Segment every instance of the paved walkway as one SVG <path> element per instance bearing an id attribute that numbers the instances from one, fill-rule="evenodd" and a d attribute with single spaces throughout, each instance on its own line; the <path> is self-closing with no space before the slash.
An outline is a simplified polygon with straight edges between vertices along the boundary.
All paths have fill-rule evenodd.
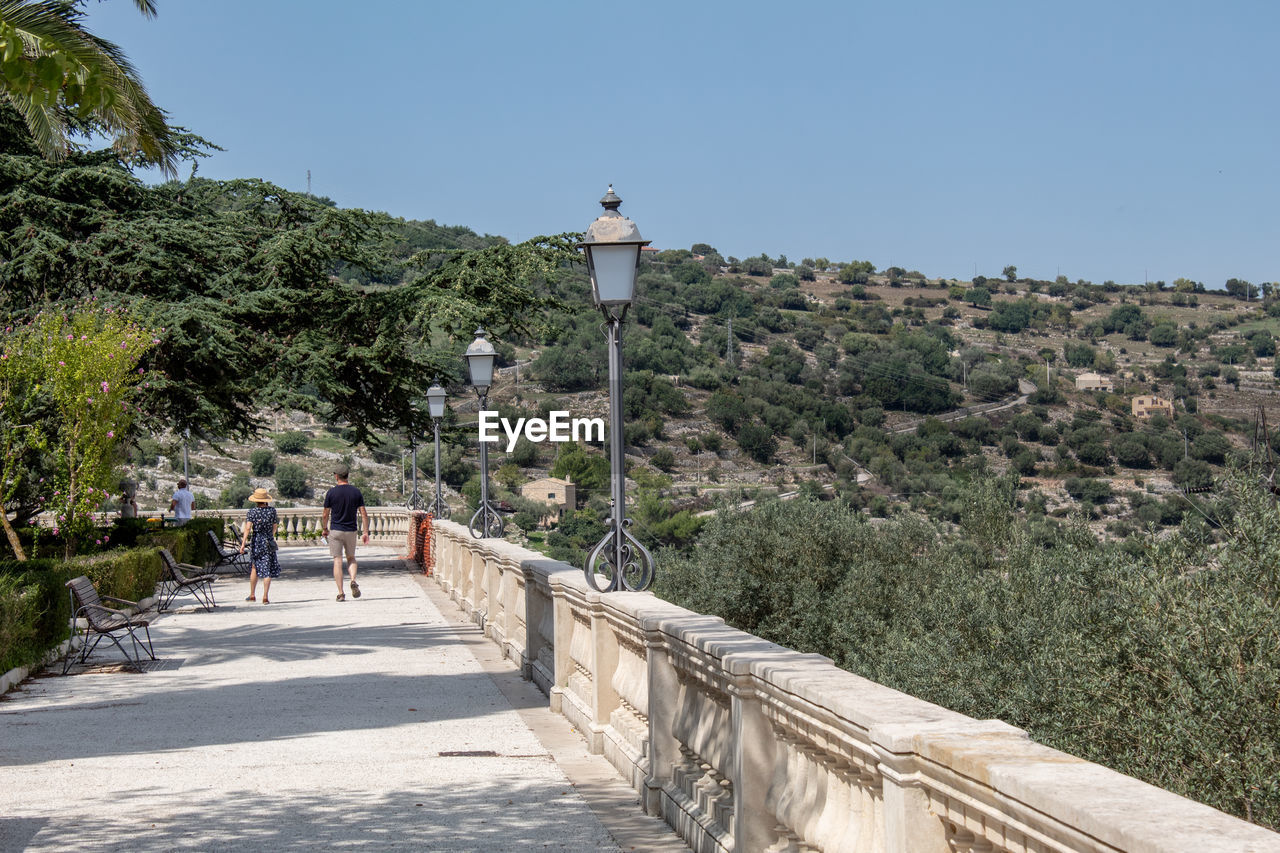
<path id="1" fill-rule="evenodd" d="M 273 585 L 270 605 L 243 602 L 248 583 L 227 577 L 216 584 L 219 607 L 212 613 L 184 610 L 160 617 L 151 629 L 159 664 L 143 675 L 114 666 L 119 652 L 103 643 L 83 673 L 38 675 L 0 700 L 0 850 L 58 851 L 245 850 L 683 850 L 666 826 L 639 813 L 636 798 L 600 757 L 586 755 L 584 743 L 563 719 L 546 711 L 544 698 L 443 601 L 434 582 L 406 569 L 390 549 L 362 548 L 362 598 L 338 603 L 326 553 L 316 548 L 282 549 L 284 573 Z"/>

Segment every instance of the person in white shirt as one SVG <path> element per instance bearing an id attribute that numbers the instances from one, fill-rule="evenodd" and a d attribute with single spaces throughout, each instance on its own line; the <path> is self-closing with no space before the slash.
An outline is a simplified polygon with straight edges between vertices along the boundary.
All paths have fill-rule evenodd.
<path id="1" fill-rule="evenodd" d="M 187 479 L 178 479 L 177 489 L 172 495 L 170 510 L 173 514 L 175 525 L 180 526 L 184 525 L 191 519 L 194 501 L 194 494 L 188 489 Z"/>

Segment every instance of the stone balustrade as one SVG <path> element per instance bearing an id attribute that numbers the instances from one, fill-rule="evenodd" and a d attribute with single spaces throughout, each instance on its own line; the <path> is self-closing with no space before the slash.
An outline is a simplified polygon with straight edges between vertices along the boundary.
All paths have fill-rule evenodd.
<path id="1" fill-rule="evenodd" d="M 278 518 L 276 541 L 281 546 L 306 545 L 320 545 L 322 507 L 295 507 L 291 508 L 277 508 Z M 404 545 L 407 541 L 409 530 L 409 511 L 403 507 L 368 507 L 371 544 L 387 544 Z M 195 517 L 221 517 L 224 522 L 223 538 L 238 542 L 248 509 L 195 510 Z"/>
<path id="2" fill-rule="evenodd" d="M 1280 835 L 1124 775 L 1035 743 L 1022 731 L 999 721 L 972 719 L 838 669 L 821 656 L 800 654 L 642 593 L 597 593 L 589 589 L 579 569 L 500 540 L 476 540 L 459 524 L 438 520 L 433 528 L 436 580 L 548 697 L 551 708 L 567 717 L 637 790 L 647 812 L 661 815 L 696 851 L 888 853 L 996 853 L 1280 851 Z"/>

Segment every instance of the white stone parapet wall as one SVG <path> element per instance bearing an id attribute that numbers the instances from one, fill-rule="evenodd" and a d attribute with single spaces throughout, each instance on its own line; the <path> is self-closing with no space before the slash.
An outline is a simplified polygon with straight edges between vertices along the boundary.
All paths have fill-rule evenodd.
<path id="1" fill-rule="evenodd" d="M 319 545 L 323 508 L 319 507 L 300 507 L 296 508 L 277 508 L 278 520 L 276 540 L 280 546 Z M 390 544 L 407 545 L 409 528 L 409 514 L 405 507 L 368 507 L 370 544 Z M 240 541 L 247 510 L 243 509 L 196 510 L 193 516 L 201 518 L 222 518 L 224 522 L 222 538 L 229 543 Z"/>
<path id="2" fill-rule="evenodd" d="M 840 670 L 824 657 L 796 652 L 726 626 L 719 618 L 694 613 L 643 593 L 598 593 L 590 590 L 580 569 L 500 540 L 475 540 L 459 523 L 434 522 L 435 577 L 449 595 L 549 697 L 549 705 L 585 733 L 591 751 L 605 755 L 638 792 L 647 812 L 660 815 L 697 851 L 875 853 L 1054 853 L 1106 851 L 1213 853 L 1280 851 L 1280 835 L 1111 770 L 1035 743 L 1023 731 L 997 720 L 978 721 Z"/>

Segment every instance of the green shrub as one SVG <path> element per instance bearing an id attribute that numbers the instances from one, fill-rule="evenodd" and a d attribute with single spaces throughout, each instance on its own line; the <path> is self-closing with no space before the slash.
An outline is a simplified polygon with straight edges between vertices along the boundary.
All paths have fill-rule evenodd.
<path id="1" fill-rule="evenodd" d="M 139 536 L 158 527 L 158 514 L 155 521 L 150 521 L 146 518 L 114 519 L 109 525 L 88 528 L 77 540 L 77 553 L 82 555 L 120 548 L 134 547 Z M 48 527 L 21 527 L 17 532 L 27 556 L 32 559 L 47 557 L 62 557 L 65 549 L 65 539 L 61 534 L 55 535 L 54 530 Z M 0 560 L 9 559 L 13 556 L 6 539 L 0 539 L 4 546 L 0 553 Z"/>
<path id="2" fill-rule="evenodd" d="M 121 518 L 115 521 L 110 532 L 111 541 L 114 547 L 121 548 L 132 548 L 137 546 L 139 539 L 157 530 L 158 526 L 157 522 L 151 522 L 144 518 L 137 518 L 125 519 Z"/>
<path id="3" fill-rule="evenodd" d="M 222 507 L 229 508 L 245 508 L 249 497 L 255 489 L 250 485 L 248 476 L 242 472 L 233 476 L 232 480 L 228 486 L 221 491 L 219 498 L 219 502 Z M 273 472 L 275 467 L 273 462 Z"/>
<path id="4" fill-rule="evenodd" d="M 270 476 L 274 473 L 276 466 L 275 454 L 271 450 L 264 448 L 259 448 L 251 451 L 249 462 L 251 471 L 254 476 L 263 477 Z"/>
<path id="5" fill-rule="evenodd" d="M 137 538 L 137 544 L 142 547 L 167 548 L 177 561 L 200 566 L 208 565 L 216 559 L 213 546 L 207 535 L 207 531 L 212 531 L 221 539 L 224 523 L 220 517 L 213 518 L 194 518 L 182 527 L 172 527 L 149 531 Z"/>
<path id="6" fill-rule="evenodd" d="M 897 515 L 875 528 L 841 502 L 765 502 L 749 512 L 720 511 L 709 523 L 691 554 L 661 554 L 656 591 L 664 598 L 802 652 L 816 652 L 869 679 L 980 719 L 996 717 L 1027 730 L 1036 740 L 1270 827 L 1280 826 L 1280 789 L 1273 770 L 1280 760 L 1280 716 L 1274 711 L 1280 676 L 1280 536 L 1270 494 L 1241 471 L 1223 483 L 1223 503 L 1234 508 L 1221 543 L 1210 544 L 1190 525 L 1170 540 L 1129 537 L 1123 544 L 1100 542 L 1078 523 L 1056 532 L 1048 523 L 1029 531 L 1001 491 L 976 482 L 965 491 L 961 536 L 911 515 Z M 1071 483 L 1084 497 L 1092 483 Z"/>
<path id="7" fill-rule="evenodd" d="M 754 422 L 750 422 L 743 425 L 739 430 L 737 436 L 740 447 L 756 461 L 763 464 L 771 461 L 777 449 L 777 441 L 772 430 L 764 424 Z"/>
<path id="8" fill-rule="evenodd" d="M 0 562 L 0 672 L 37 662 L 46 649 L 66 638 L 68 631 L 69 608 L 66 602 L 67 592 L 60 586 L 73 575 L 65 573 L 59 560 L 29 560 L 24 563 L 13 561 Z"/>
<path id="9" fill-rule="evenodd" d="M 84 574 L 92 580 L 101 595 L 109 595 L 134 601 L 154 595 L 156 585 L 163 576 L 163 563 L 156 548 L 123 549 L 79 559 L 68 565 L 79 569 L 78 574 Z M 175 554 L 177 560 L 187 562 L 183 558 Z"/>
<path id="10" fill-rule="evenodd" d="M 289 498 L 302 497 L 306 494 L 308 488 L 305 470 L 298 464 L 290 462 L 284 462 L 277 466 L 275 477 L 278 492 L 280 496 Z"/>
<path id="11" fill-rule="evenodd" d="M 539 455 L 539 448 L 537 444 L 522 436 L 517 441 L 510 458 L 513 463 L 522 468 L 532 467 L 538 465 Z"/>
<path id="12" fill-rule="evenodd" d="M 285 454 L 303 454 L 308 451 L 310 439 L 307 434 L 299 431 L 292 431 L 276 437 L 274 442 L 279 452 Z"/>
<path id="13" fill-rule="evenodd" d="M 659 469 L 665 472 L 669 472 L 674 469 L 676 462 L 674 454 L 669 448 L 663 447 L 656 451 L 650 459 L 650 463 Z"/>

